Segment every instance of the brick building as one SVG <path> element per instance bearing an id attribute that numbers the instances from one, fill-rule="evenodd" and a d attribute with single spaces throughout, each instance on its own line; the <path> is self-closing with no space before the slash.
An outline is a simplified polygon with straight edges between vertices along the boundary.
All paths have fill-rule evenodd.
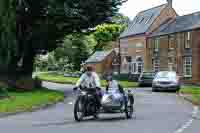
<path id="1" fill-rule="evenodd" d="M 150 70 L 158 71 L 165 70 L 171 70 L 175 71 L 181 76 L 183 81 L 187 83 L 192 83 L 199 84 L 200 82 L 200 12 L 196 12 L 198 13 L 195 13 L 183 16 L 179 16 L 174 19 L 172 19 L 158 28 L 152 35 L 148 37 L 147 46 L 146 57 L 147 69 Z"/>
<path id="2" fill-rule="evenodd" d="M 141 12 L 137 14 L 137 15 L 132 22 L 125 31 L 121 34 L 120 39 L 120 54 L 121 62 L 120 69 L 121 73 L 131 74 L 136 76 L 139 75 L 144 69 L 145 71 L 148 66 L 148 61 L 146 57 L 147 45 L 147 40 L 149 35 L 156 30 L 162 25 L 170 20 L 174 18 L 176 18 L 177 14 L 173 8 L 172 9 L 172 4 L 171 0 L 168 0 L 170 1 L 166 4 L 149 9 Z"/>

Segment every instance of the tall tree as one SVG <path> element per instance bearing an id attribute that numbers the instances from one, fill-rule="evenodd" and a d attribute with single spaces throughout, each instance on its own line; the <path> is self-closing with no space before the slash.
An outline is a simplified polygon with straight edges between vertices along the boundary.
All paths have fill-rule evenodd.
<path id="1" fill-rule="evenodd" d="M 22 75 L 26 76 L 30 76 L 32 75 L 34 59 L 37 54 L 45 53 L 43 51 L 51 51 L 57 48 L 58 44 L 62 43 L 63 38 L 68 34 L 75 32 L 88 32 L 92 28 L 99 24 L 110 21 L 110 17 L 114 16 L 117 12 L 119 6 L 126 0 L 0 0 L 0 49 L 0 65 L 7 71 L 7 75 L 18 77 Z"/>
<path id="2" fill-rule="evenodd" d="M 73 69 L 76 70 L 80 70 L 80 66 L 82 62 L 86 60 L 92 52 L 95 45 L 96 45 L 96 41 L 92 35 L 88 36 L 81 34 L 71 34 L 73 35 L 68 35 L 64 40 L 63 47 L 59 48 L 58 48 L 53 52 L 54 54 L 54 56 L 57 61 L 61 60 L 68 59 L 68 63 L 70 63 L 74 66 Z"/>
<path id="3" fill-rule="evenodd" d="M 112 17 L 112 23 L 126 26 L 126 28 L 131 21 L 129 17 L 124 15 L 120 13 L 117 13 L 116 15 Z"/>

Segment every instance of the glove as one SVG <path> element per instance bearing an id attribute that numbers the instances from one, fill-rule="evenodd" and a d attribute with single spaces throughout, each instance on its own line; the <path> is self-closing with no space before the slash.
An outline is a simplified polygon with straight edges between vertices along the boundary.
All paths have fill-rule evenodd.
<path id="1" fill-rule="evenodd" d="M 100 91 L 101 91 L 101 88 L 100 87 L 96 87 L 97 90 Z"/>

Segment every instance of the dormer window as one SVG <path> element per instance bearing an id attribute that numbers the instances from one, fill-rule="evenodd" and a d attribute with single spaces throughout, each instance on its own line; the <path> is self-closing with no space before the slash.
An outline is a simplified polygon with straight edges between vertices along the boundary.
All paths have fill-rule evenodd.
<path id="1" fill-rule="evenodd" d="M 142 23 L 144 19 L 143 17 L 139 22 L 140 23 Z"/>
<path id="2" fill-rule="evenodd" d="M 153 16 L 152 14 L 147 20 L 145 23 L 146 24 L 150 21 Z"/>

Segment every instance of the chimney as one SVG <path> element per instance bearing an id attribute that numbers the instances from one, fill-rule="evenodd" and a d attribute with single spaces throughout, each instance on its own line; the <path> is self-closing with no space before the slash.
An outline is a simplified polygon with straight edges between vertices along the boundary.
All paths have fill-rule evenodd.
<path id="1" fill-rule="evenodd" d="M 173 0 L 167 0 L 168 4 L 169 7 L 173 7 Z"/>

